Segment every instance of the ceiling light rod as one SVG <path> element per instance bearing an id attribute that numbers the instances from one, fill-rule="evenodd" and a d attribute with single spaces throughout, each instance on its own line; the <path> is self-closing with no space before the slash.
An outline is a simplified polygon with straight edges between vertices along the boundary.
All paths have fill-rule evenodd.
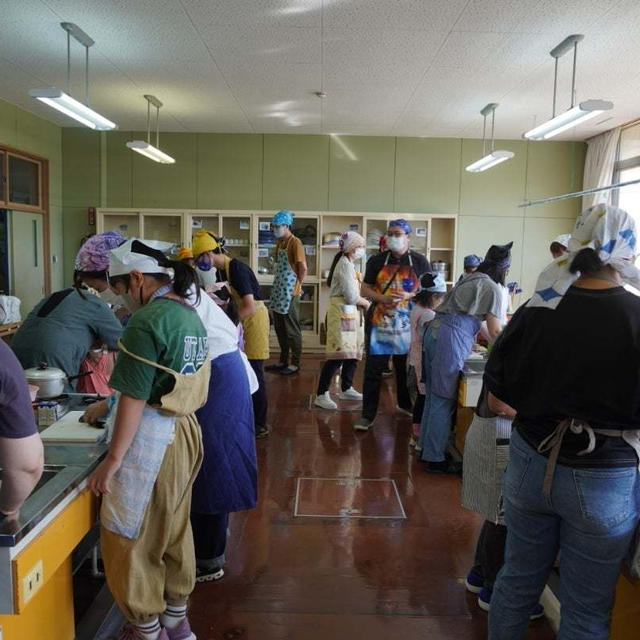
<path id="1" fill-rule="evenodd" d="M 483 157 L 466 167 L 466 171 L 475 173 L 484 171 L 513 157 L 514 157 L 514 152 L 503 150 L 495 150 L 495 111 L 499 103 L 488 103 L 480 112 L 483 117 Z M 488 115 L 491 115 L 491 149 L 489 154 L 486 153 L 486 123 Z"/>
<path id="2" fill-rule="evenodd" d="M 576 105 L 576 86 L 577 52 L 578 43 L 585 39 L 583 34 L 575 34 L 569 36 L 549 52 L 554 59 L 554 81 L 552 111 L 552 118 L 523 134 L 526 139 L 539 140 L 548 139 L 562 132 L 596 116 L 605 111 L 613 108 L 613 103 L 602 100 L 587 100 Z M 572 83 L 570 109 L 556 116 L 558 75 L 558 59 L 573 50 Z"/>
<path id="3" fill-rule="evenodd" d="M 597 187 L 584 190 L 532 201 L 527 201 L 517 206 L 520 208 L 525 208 L 531 206 L 535 206 L 567 199 L 570 199 L 604 191 L 614 190 L 640 183 L 640 178 L 628 181 L 614 184 L 602 187 Z"/>
<path id="4" fill-rule="evenodd" d="M 29 94 L 33 97 L 90 128 L 97 130 L 111 130 L 116 128 L 116 124 L 106 118 L 89 107 L 89 48 L 95 44 L 94 40 L 75 24 L 63 21 L 60 26 L 67 32 L 67 74 L 66 93 L 54 87 L 30 89 Z M 71 37 L 85 47 L 85 74 L 84 103 L 74 99 L 71 95 Z"/>
<path id="5" fill-rule="evenodd" d="M 126 143 L 127 147 L 157 162 L 164 164 L 174 164 L 176 160 L 159 149 L 159 113 L 160 109 L 164 104 L 153 95 L 146 94 L 143 96 L 147 101 L 147 138 L 146 142 L 142 140 L 134 140 Z M 155 124 L 156 134 L 155 147 L 151 143 L 151 108 L 152 104 L 156 109 L 156 122 Z"/>

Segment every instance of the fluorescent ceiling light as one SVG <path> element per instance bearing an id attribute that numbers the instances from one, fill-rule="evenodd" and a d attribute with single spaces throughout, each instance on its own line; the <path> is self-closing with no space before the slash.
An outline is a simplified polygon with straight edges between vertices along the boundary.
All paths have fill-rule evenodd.
<path id="1" fill-rule="evenodd" d="M 551 138 L 566 130 L 576 126 L 604 112 L 613 108 L 613 102 L 602 100 L 587 100 L 529 131 L 524 134 L 525 138 L 533 140 L 542 140 Z"/>
<path id="2" fill-rule="evenodd" d="M 29 90 L 30 95 L 48 105 L 83 124 L 88 127 L 97 130 L 112 130 L 116 128 L 116 124 L 106 118 L 82 103 L 76 100 L 61 90 L 54 88 L 43 88 Z"/>
<path id="3" fill-rule="evenodd" d="M 135 140 L 126 142 L 126 146 L 140 154 L 157 162 L 165 164 L 171 164 L 175 163 L 175 159 L 149 143 L 141 140 Z"/>
<path id="4" fill-rule="evenodd" d="M 513 158 L 515 154 L 513 152 L 504 150 L 495 150 L 487 155 L 466 167 L 466 171 L 471 172 L 482 172 L 507 160 Z"/>

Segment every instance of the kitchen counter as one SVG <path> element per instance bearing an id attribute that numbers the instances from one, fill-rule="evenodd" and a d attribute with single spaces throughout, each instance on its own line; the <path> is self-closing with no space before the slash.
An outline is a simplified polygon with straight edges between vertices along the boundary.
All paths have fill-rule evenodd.
<path id="1" fill-rule="evenodd" d="M 0 516 L 0 547 L 14 547 L 41 522 L 72 492 L 86 479 L 105 455 L 108 446 L 104 443 L 88 445 L 82 444 L 45 444 L 45 468 L 42 479 L 21 508 L 19 520 L 6 522 L 6 518 Z"/>

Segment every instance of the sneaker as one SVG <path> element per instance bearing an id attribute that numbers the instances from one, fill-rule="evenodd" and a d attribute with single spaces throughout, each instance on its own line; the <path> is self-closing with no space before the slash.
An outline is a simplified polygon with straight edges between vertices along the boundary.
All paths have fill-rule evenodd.
<path id="1" fill-rule="evenodd" d="M 270 431 L 268 426 L 263 426 L 258 428 L 258 430 L 255 435 L 256 439 L 264 438 L 264 437 L 268 436 Z"/>
<path id="2" fill-rule="evenodd" d="M 353 426 L 354 430 L 364 431 L 368 431 L 372 424 L 372 421 L 369 420 L 365 418 L 360 418 L 355 422 Z"/>
<path id="3" fill-rule="evenodd" d="M 110 640 L 145 640 L 145 637 L 136 628 L 136 627 L 130 624 L 126 624 L 120 631 L 117 636 L 112 636 Z M 162 628 L 158 637 L 158 640 L 169 640 L 170 637 L 167 633 L 166 628 Z M 184 640 L 196 640 L 195 636 L 192 637 L 186 636 Z M 180 638 L 176 638 L 176 640 L 181 640 Z"/>
<path id="4" fill-rule="evenodd" d="M 412 409 L 403 408 L 398 405 L 395 406 L 396 411 L 397 411 L 408 416 L 409 416 L 413 417 L 413 413 Z"/>
<path id="5" fill-rule="evenodd" d="M 280 370 L 280 374 L 284 376 L 288 376 L 293 375 L 299 372 L 299 367 L 294 365 L 290 365 Z"/>
<path id="6" fill-rule="evenodd" d="M 191 630 L 187 617 L 184 617 L 178 626 L 172 629 L 167 627 L 163 629 L 166 632 L 168 640 L 197 640 L 196 635 Z"/>
<path id="7" fill-rule="evenodd" d="M 465 579 L 465 587 L 470 593 L 479 594 L 482 590 L 484 586 L 484 580 L 483 576 L 479 574 L 476 570 L 472 568 L 467 575 Z"/>
<path id="8" fill-rule="evenodd" d="M 460 463 L 449 460 L 445 460 L 440 462 L 432 462 L 428 461 L 424 462 L 424 468 L 428 473 L 443 474 L 460 475 L 462 471 L 462 464 Z"/>
<path id="9" fill-rule="evenodd" d="M 483 611 L 490 612 L 490 605 L 492 594 L 492 589 L 484 585 L 478 595 L 478 605 Z M 530 614 L 530 620 L 535 620 L 544 616 L 544 607 L 539 603 L 537 603 Z"/>
<path id="10" fill-rule="evenodd" d="M 211 569 L 207 569 L 196 567 L 196 582 L 203 582 L 216 581 L 221 579 L 224 575 L 224 570 L 220 567 L 215 566 Z"/>
<path id="11" fill-rule="evenodd" d="M 268 372 L 279 372 L 287 367 L 287 365 L 286 364 L 278 363 L 274 363 L 276 364 L 272 364 L 265 366 L 264 370 Z"/>
<path id="12" fill-rule="evenodd" d="M 337 404 L 332 400 L 328 391 L 323 394 L 317 395 L 313 404 L 317 407 L 328 410 L 337 410 L 338 408 Z"/>
<path id="13" fill-rule="evenodd" d="M 352 386 L 346 390 L 341 392 L 338 397 L 342 400 L 362 401 L 363 397 L 362 393 L 358 392 Z"/>

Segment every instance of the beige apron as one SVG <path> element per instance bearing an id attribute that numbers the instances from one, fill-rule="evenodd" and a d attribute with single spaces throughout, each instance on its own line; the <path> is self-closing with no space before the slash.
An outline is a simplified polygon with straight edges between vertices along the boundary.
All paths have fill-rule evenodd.
<path id="1" fill-rule="evenodd" d="M 270 327 L 268 309 L 262 300 L 255 300 L 255 312 L 249 316 L 242 319 L 244 343 L 244 352 L 249 360 L 265 360 L 269 358 L 269 335 Z M 239 310 L 242 305 L 242 300 L 237 291 L 233 288 L 229 281 L 229 288 L 233 299 Z M 224 269 L 229 279 L 231 257 L 225 256 L 225 264 Z"/>
<path id="2" fill-rule="evenodd" d="M 103 497 L 100 515 L 102 526 L 114 533 L 130 539 L 137 539 L 167 447 L 173 441 L 176 418 L 180 419 L 191 415 L 206 403 L 208 393 L 210 373 L 210 361 L 207 355 L 202 366 L 192 375 L 181 374 L 130 352 L 119 342 L 119 349 L 132 358 L 170 374 L 176 380 L 173 390 L 162 397 L 158 407 L 146 406 L 138 428 L 118 470 L 111 479 L 111 491 Z"/>
<path id="3" fill-rule="evenodd" d="M 343 296 L 332 296 L 330 300 L 326 323 L 327 328 L 326 351 L 327 359 L 361 359 L 364 349 L 365 332 L 363 315 L 356 305 L 346 305 Z"/>

